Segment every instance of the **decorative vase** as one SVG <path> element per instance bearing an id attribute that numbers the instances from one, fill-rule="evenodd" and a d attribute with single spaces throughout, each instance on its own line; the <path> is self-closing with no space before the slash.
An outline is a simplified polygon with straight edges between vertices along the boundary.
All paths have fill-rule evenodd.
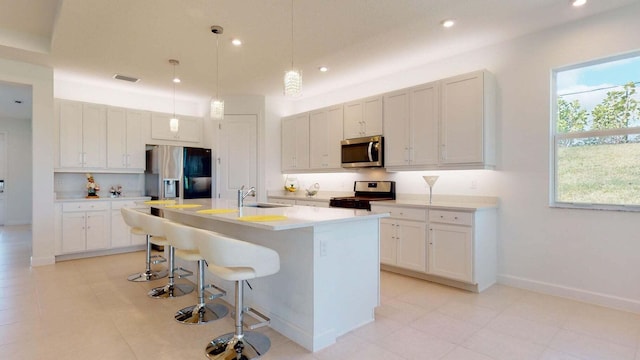
<path id="1" fill-rule="evenodd" d="M 285 190 L 292 193 L 297 191 L 299 187 L 299 183 L 297 178 L 295 177 L 291 177 L 287 176 L 285 180 L 284 187 Z"/>
<path id="2" fill-rule="evenodd" d="M 438 180 L 439 176 L 423 176 L 423 178 L 428 185 L 429 187 L 429 204 L 432 204 L 432 189 L 437 180 Z"/>

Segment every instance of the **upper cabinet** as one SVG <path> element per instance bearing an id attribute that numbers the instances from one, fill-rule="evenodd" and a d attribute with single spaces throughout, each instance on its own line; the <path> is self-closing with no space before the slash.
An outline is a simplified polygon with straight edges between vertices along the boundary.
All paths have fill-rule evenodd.
<path id="1" fill-rule="evenodd" d="M 151 139 L 164 140 L 183 142 L 201 142 L 203 129 L 202 119 L 194 117 L 180 115 L 178 116 L 179 122 L 178 132 L 172 132 L 170 129 L 170 120 L 173 116 L 172 114 L 158 113 L 153 113 L 151 123 Z"/>
<path id="2" fill-rule="evenodd" d="M 344 138 L 346 139 L 377 135 L 381 135 L 383 130 L 383 103 L 382 96 L 376 96 L 349 102 L 344 104 Z"/>
<path id="3" fill-rule="evenodd" d="M 320 170 L 341 169 L 341 141 L 343 138 L 343 105 L 312 111 L 309 116 L 309 127 L 310 141 L 309 145 L 310 157 L 310 169 Z"/>
<path id="4" fill-rule="evenodd" d="M 143 172 L 145 167 L 145 145 L 143 129 L 144 122 L 150 118 L 150 113 L 145 111 L 131 110 L 120 108 L 109 107 L 107 113 L 107 168 L 112 169 L 128 170 L 138 172 Z"/>
<path id="5" fill-rule="evenodd" d="M 101 169 L 106 167 L 106 105 L 90 104 L 67 101 L 58 101 L 57 114 L 59 137 L 59 167 L 71 169 Z"/>
<path id="6" fill-rule="evenodd" d="M 385 166 L 391 169 L 396 168 L 400 169 L 430 165 L 438 165 L 438 129 L 439 103 L 439 83 L 435 82 L 386 94 L 384 98 L 384 125 L 385 147 Z"/>
<path id="7" fill-rule="evenodd" d="M 288 117 L 282 118 L 282 171 L 292 171 L 309 170 L 309 112 Z"/>
<path id="8" fill-rule="evenodd" d="M 444 168 L 491 168 L 495 166 L 495 82 L 492 75 L 486 71 L 479 71 L 445 79 L 441 81 L 442 92 L 440 134 L 440 165 Z"/>

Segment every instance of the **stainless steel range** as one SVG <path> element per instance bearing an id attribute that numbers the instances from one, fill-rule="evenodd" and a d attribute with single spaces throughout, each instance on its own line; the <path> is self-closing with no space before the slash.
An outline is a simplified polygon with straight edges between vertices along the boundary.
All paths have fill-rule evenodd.
<path id="1" fill-rule="evenodd" d="M 370 201 L 391 200 L 396 200 L 395 181 L 355 181 L 354 186 L 354 196 L 344 197 L 335 197 L 330 199 L 330 206 L 335 207 L 361 209 L 371 210 Z"/>

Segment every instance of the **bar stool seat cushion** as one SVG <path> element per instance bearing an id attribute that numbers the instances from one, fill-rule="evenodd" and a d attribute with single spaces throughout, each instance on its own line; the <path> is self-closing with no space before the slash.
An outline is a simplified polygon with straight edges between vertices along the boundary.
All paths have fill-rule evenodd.
<path id="1" fill-rule="evenodd" d="M 198 250 L 187 250 L 176 248 L 175 253 L 175 255 L 186 261 L 195 261 L 204 260 L 204 259 L 201 255 Z"/>
<path id="2" fill-rule="evenodd" d="M 201 254 L 207 261 L 208 268 L 211 272 L 225 280 L 235 281 L 252 279 L 266 276 L 274 274 L 278 272 L 280 268 L 280 261 L 278 253 L 272 249 L 256 244 L 227 237 L 217 233 L 209 231 L 197 229 L 198 234 L 196 235 L 197 245 Z"/>
<path id="3" fill-rule="evenodd" d="M 153 236 L 152 238 L 151 236 L 150 242 L 158 246 L 169 246 L 170 244 L 168 240 L 164 237 L 157 236 Z"/>

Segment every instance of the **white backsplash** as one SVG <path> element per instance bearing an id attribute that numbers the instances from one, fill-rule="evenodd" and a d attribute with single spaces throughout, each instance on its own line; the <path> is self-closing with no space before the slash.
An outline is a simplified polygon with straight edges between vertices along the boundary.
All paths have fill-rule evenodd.
<path id="1" fill-rule="evenodd" d="M 320 184 L 320 191 L 353 192 L 354 181 L 371 180 L 384 180 L 396 182 L 396 193 L 400 196 L 404 194 L 416 194 L 428 196 L 429 188 L 422 176 L 427 175 L 438 175 L 439 177 L 433 188 L 433 195 L 451 195 L 484 196 L 496 197 L 498 193 L 495 180 L 499 172 L 491 170 L 458 170 L 436 171 L 421 171 L 387 172 L 381 169 L 362 169 L 353 172 L 323 173 L 289 174 L 289 176 L 297 177 L 300 189 L 303 190 L 316 182 Z M 270 186 L 270 190 L 282 190 L 286 175 L 282 174 L 281 186 L 276 187 Z"/>
<path id="2" fill-rule="evenodd" d="M 140 196 L 144 195 L 144 174 L 129 174 L 107 173 L 91 173 L 96 183 L 101 187 L 97 194 L 101 197 L 110 197 L 109 189 L 112 186 L 116 187 L 118 185 L 122 186 L 123 191 L 121 196 L 126 197 Z M 86 173 L 54 173 L 54 191 L 57 199 L 74 198 L 83 198 L 87 195 L 86 186 L 87 182 Z"/>

